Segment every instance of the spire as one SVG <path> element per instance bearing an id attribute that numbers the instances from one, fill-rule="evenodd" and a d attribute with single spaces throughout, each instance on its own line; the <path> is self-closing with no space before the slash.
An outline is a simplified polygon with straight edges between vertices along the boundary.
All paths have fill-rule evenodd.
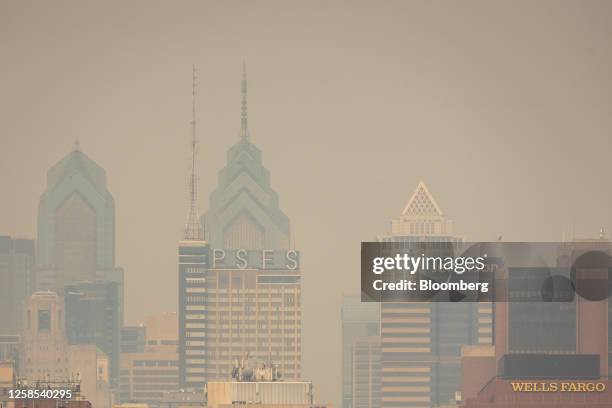
<path id="1" fill-rule="evenodd" d="M 80 151 L 80 144 L 78 139 L 75 139 L 73 146 L 73 150 L 76 151 Z"/>
<path id="2" fill-rule="evenodd" d="M 191 122 L 192 128 L 192 139 L 191 141 L 192 153 L 191 174 L 189 180 L 190 211 L 185 229 L 184 240 L 202 240 L 202 233 L 200 225 L 198 221 L 197 206 L 197 181 L 196 164 L 197 150 L 195 104 L 196 102 L 196 68 L 193 64 L 192 89 L 192 118 Z"/>
<path id="3" fill-rule="evenodd" d="M 247 81 L 246 66 L 246 62 L 243 62 L 243 69 L 241 85 L 241 92 L 242 96 L 241 105 L 241 131 L 240 135 L 242 140 L 247 140 L 249 137 L 247 121 Z"/>

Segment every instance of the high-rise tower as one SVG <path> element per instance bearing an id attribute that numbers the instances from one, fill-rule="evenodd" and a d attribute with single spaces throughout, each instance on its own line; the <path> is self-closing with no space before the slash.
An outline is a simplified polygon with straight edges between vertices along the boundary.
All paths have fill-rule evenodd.
<path id="1" fill-rule="evenodd" d="M 189 180 L 189 194 L 190 208 L 183 239 L 178 244 L 179 301 L 179 381 L 181 388 L 195 388 L 202 387 L 206 380 L 206 303 L 206 282 L 208 266 L 208 244 L 204 241 L 198 218 L 197 207 L 197 173 L 196 169 L 197 159 L 196 97 L 196 69 L 194 65 L 193 70 L 192 99 L 191 172 Z"/>
<path id="2" fill-rule="evenodd" d="M 478 303 L 406 302 L 406 303 L 381 303 L 381 407 L 386 408 L 406 407 L 427 408 L 448 403 L 459 389 L 461 345 L 492 343 L 491 324 L 491 305 Z M 463 239 L 453 234 L 451 223 L 443 213 L 424 183 L 420 182 L 398 219 L 393 221 L 391 235 L 381 238 L 385 242 L 400 242 L 407 246 L 414 242 L 459 242 Z"/>
<path id="3" fill-rule="evenodd" d="M 34 291 L 35 285 L 35 244 L 33 240 L 25 239 L 14 239 L 8 236 L 0 236 L 0 310 L 3 311 L 0 315 L 0 334 L 18 334 L 22 327 L 21 310 L 25 299 Z"/>
<path id="4" fill-rule="evenodd" d="M 199 386 L 206 381 L 231 379 L 233 363 L 248 356 L 274 364 L 286 379 L 299 379 L 301 368 L 301 274 L 299 268 L 299 254 L 290 247 L 289 220 L 279 207 L 277 193 L 271 188 L 269 172 L 263 167 L 260 150 L 252 143 L 247 124 L 246 75 L 244 70 L 241 86 L 241 123 L 238 141 L 229 149 L 226 166 L 220 171 L 218 185 L 211 195 L 209 210 L 201 219 L 206 241 L 202 245 L 189 241 L 193 247 L 183 255 L 185 262 L 190 261 L 187 256 L 201 260 L 202 265 L 185 264 L 185 273 L 181 276 L 179 301 L 180 345 L 181 354 L 179 358 L 182 387 Z"/>
<path id="5" fill-rule="evenodd" d="M 113 197 L 107 188 L 105 170 L 88 157 L 75 141 L 74 149 L 58 163 L 49 169 L 47 176 L 47 188 L 40 198 L 38 214 L 37 266 L 36 287 L 39 291 L 50 290 L 62 295 L 65 287 L 78 282 L 99 280 L 115 282 L 118 286 L 119 316 L 121 323 L 123 319 L 123 297 L 124 283 L 123 270 L 115 266 L 115 206 Z"/>
<path id="6" fill-rule="evenodd" d="M 244 66 L 241 87 L 241 123 L 239 140 L 229 149 L 226 166 L 220 171 L 218 185 L 211 195 L 209 209 L 203 220 L 211 248 L 211 267 L 207 284 L 209 305 L 207 311 L 208 322 L 206 343 L 209 380 L 225 380 L 230 378 L 233 362 L 249 356 L 276 365 L 285 379 L 299 379 L 301 370 L 301 277 L 298 254 L 290 245 L 290 227 L 288 218 L 279 207 L 278 196 L 270 184 L 270 174 L 262 165 L 261 151 L 252 143 L 247 120 L 247 87 L 246 70 Z"/>
<path id="7" fill-rule="evenodd" d="M 40 199 L 38 219 L 37 265 L 47 272 L 48 279 L 39 284 L 52 286 L 39 289 L 58 289 L 66 284 L 81 280 L 95 279 L 97 271 L 114 268 L 115 264 L 115 209 L 113 197 L 107 188 L 105 171 L 85 154 L 76 141 L 74 149 L 58 163 L 49 169 L 47 176 L 47 188 Z"/>

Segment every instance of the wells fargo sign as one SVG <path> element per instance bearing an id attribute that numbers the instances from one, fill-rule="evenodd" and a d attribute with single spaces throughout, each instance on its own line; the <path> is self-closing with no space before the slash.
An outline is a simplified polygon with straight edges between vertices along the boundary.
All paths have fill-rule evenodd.
<path id="1" fill-rule="evenodd" d="M 511 385 L 514 392 L 602 392 L 606 391 L 606 384 L 602 382 L 511 382 Z"/>

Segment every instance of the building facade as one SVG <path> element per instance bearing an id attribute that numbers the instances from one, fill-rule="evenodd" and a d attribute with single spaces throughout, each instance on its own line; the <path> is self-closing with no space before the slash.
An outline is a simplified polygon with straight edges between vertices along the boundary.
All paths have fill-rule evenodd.
<path id="1" fill-rule="evenodd" d="M 381 343 L 379 335 L 369 337 L 360 337 L 354 340 L 352 348 L 352 406 L 355 408 L 379 408 L 381 405 Z"/>
<path id="2" fill-rule="evenodd" d="M 381 407 L 386 408 L 408 407 L 413 408 L 428 408 L 445 404 L 454 399 L 460 385 L 460 368 L 461 346 L 472 344 L 492 344 L 492 309 L 490 303 L 445 303 L 441 302 L 397 303 L 381 303 Z M 398 219 L 392 222 L 390 236 L 382 237 L 380 241 L 401 243 L 408 246 L 412 242 L 427 242 L 460 243 L 463 239 L 459 236 L 454 235 L 451 222 L 443 213 L 424 183 L 420 182 Z M 441 251 L 446 251 L 449 245 L 440 245 Z"/>
<path id="3" fill-rule="evenodd" d="M 146 326 L 124 326 L 121 328 L 120 339 L 120 353 L 130 353 L 143 352 L 145 348 L 146 340 Z"/>
<path id="4" fill-rule="evenodd" d="M 246 78 L 242 79 L 243 98 L 240 138 L 228 151 L 226 166 L 220 171 L 218 186 L 211 194 L 209 210 L 201 220 L 202 228 L 205 232 L 205 241 L 186 240 L 179 243 L 179 289 L 180 365 L 182 386 L 202 386 L 206 381 L 230 380 L 233 362 L 248 355 L 278 365 L 285 379 L 298 379 L 301 372 L 301 277 L 298 252 L 291 247 L 289 220 L 279 207 L 277 193 L 271 188 L 269 171 L 263 167 L 261 152 L 252 142 L 248 131 L 246 113 Z"/>
<path id="5" fill-rule="evenodd" d="M 0 315 L 0 334 L 10 335 L 11 334 L 18 335 L 22 329 L 21 312 L 24 300 L 35 291 L 35 245 L 33 240 L 25 239 L 15 239 L 8 236 L 0 236 L 0 311 L 4 311 Z"/>
<path id="6" fill-rule="evenodd" d="M 144 328 L 147 334 L 143 351 L 122 353 L 120 365 L 120 393 L 119 397 L 121 402 L 145 403 L 149 406 L 167 406 L 163 402 L 167 395 L 179 392 L 178 343 L 178 317 L 176 313 L 165 313 L 147 317 L 144 324 L 138 327 Z"/>
<path id="7" fill-rule="evenodd" d="M 26 302 L 23 311 L 23 317 L 24 327 L 22 333 L 19 355 L 20 359 L 20 376 L 27 378 L 32 381 L 41 380 L 59 381 L 66 380 L 70 375 L 68 363 L 68 345 L 65 333 L 65 323 L 64 302 L 62 297 L 53 292 L 35 292 Z"/>
<path id="8" fill-rule="evenodd" d="M 354 346 L 358 340 L 372 336 L 378 336 L 380 332 L 380 305 L 377 303 L 369 303 L 361 302 L 361 297 L 357 295 L 348 295 L 343 298 L 341 314 L 342 330 L 342 404 L 343 408 L 352 408 L 353 404 L 354 372 L 353 368 L 355 351 Z M 379 362 L 380 364 L 380 353 L 378 353 Z M 380 370 L 378 370 L 378 376 L 380 376 Z M 380 384 L 380 377 L 377 382 Z"/>
<path id="9" fill-rule="evenodd" d="M 74 149 L 59 162 L 50 168 L 47 174 L 47 187 L 40 199 L 38 211 L 37 270 L 37 291 L 50 290 L 62 295 L 65 286 L 82 281 L 92 281 L 98 279 L 116 282 L 120 294 L 119 299 L 120 319 L 123 320 L 123 269 L 115 267 L 115 206 L 113 197 L 107 188 L 105 170 L 97 164 L 81 151 L 77 142 Z"/>
<path id="10" fill-rule="evenodd" d="M 66 286 L 64 291 L 66 324 L 66 333 L 70 344 L 81 345 L 90 344 L 96 346 L 108 356 L 109 362 L 110 383 L 116 385 L 119 373 L 120 334 L 119 303 L 118 285 L 114 282 L 106 281 L 86 281 Z"/>
<path id="11" fill-rule="evenodd" d="M 567 243 L 557 265 L 543 267 L 527 264 L 514 265 L 505 259 L 503 270 L 496 275 L 495 291 L 509 301 L 495 303 L 495 343 L 490 352 L 464 353 L 462 364 L 464 375 L 461 388 L 462 406 L 469 408 L 526 408 L 535 406 L 545 408 L 600 408 L 612 406 L 612 382 L 609 377 L 608 357 L 609 330 L 608 325 L 609 302 L 607 297 L 591 299 L 582 296 L 583 285 L 608 291 L 610 242 L 606 240 L 584 240 Z M 540 294 L 526 288 L 538 287 L 526 281 L 543 282 L 551 276 L 573 276 L 576 295 L 563 301 L 542 301 Z M 587 253 L 596 256 L 583 262 L 582 255 Z M 596 262 L 599 253 L 604 263 Z"/>

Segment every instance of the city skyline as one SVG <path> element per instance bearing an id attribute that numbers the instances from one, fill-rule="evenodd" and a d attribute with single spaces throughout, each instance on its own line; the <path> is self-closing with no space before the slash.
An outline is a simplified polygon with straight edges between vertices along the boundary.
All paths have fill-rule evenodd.
<path id="1" fill-rule="evenodd" d="M 374 239 L 399 212 L 422 178 L 468 240 L 557 240 L 596 235 L 601 228 L 612 229 L 612 193 L 606 185 L 612 166 L 607 156 L 610 149 L 612 53 L 607 39 L 612 37 L 610 4 L 593 2 L 586 10 L 572 3 L 492 7 L 476 2 L 443 10 L 434 5 L 328 5 L 322 8 L 294 3 L 295 11 L 274 2 L 262 9 L 239 4 L 160 7 L 159 15 L 136 3 L 123 6 L 125 14 L 140 18 L 116 20 L 111 9 L 74 7 L 71 12 L 5 3 L 0 14 L 0 49 L 8 62 L 0 86 L 4 91 L 0 97 L 0 184 L 4 189 L 0 210 L 0 234 L 35 239 L 38 198 L 45 188 L 45 171 L 68 153 L 77 138 L 83 151 L 107 170 L 108 186 L 116 201 L 116 264 L 125 267 L 126 324 L 138 323 L 148 313 L 177 309 L 176 242 L 183 234 L 186 212 L 191 100 L 191 64 L 200 67 L 198 118 L 199 131 L 200 215 L 204 213 L 227 149 L 239 139 L 239 85 L 243 57 L 249 62 L 250 126 L 272 174 L 272 186 L 281 193 L 281 208 L 291 216 L 293 234 L 304 257 L 303 377 L 316 379 L 321 399 L 338 402 L 340 386 L 339 340 L 327 343 L 318 337 L 319 330 L 338 340 L 342 293 L 358 292 L 359 242 Z M 133 296 L 147 280 L 149 297 Z M 38 21 L 37 28 L 22 21 Z M 320 369 L 330 360 L 334 367 Z"/>

